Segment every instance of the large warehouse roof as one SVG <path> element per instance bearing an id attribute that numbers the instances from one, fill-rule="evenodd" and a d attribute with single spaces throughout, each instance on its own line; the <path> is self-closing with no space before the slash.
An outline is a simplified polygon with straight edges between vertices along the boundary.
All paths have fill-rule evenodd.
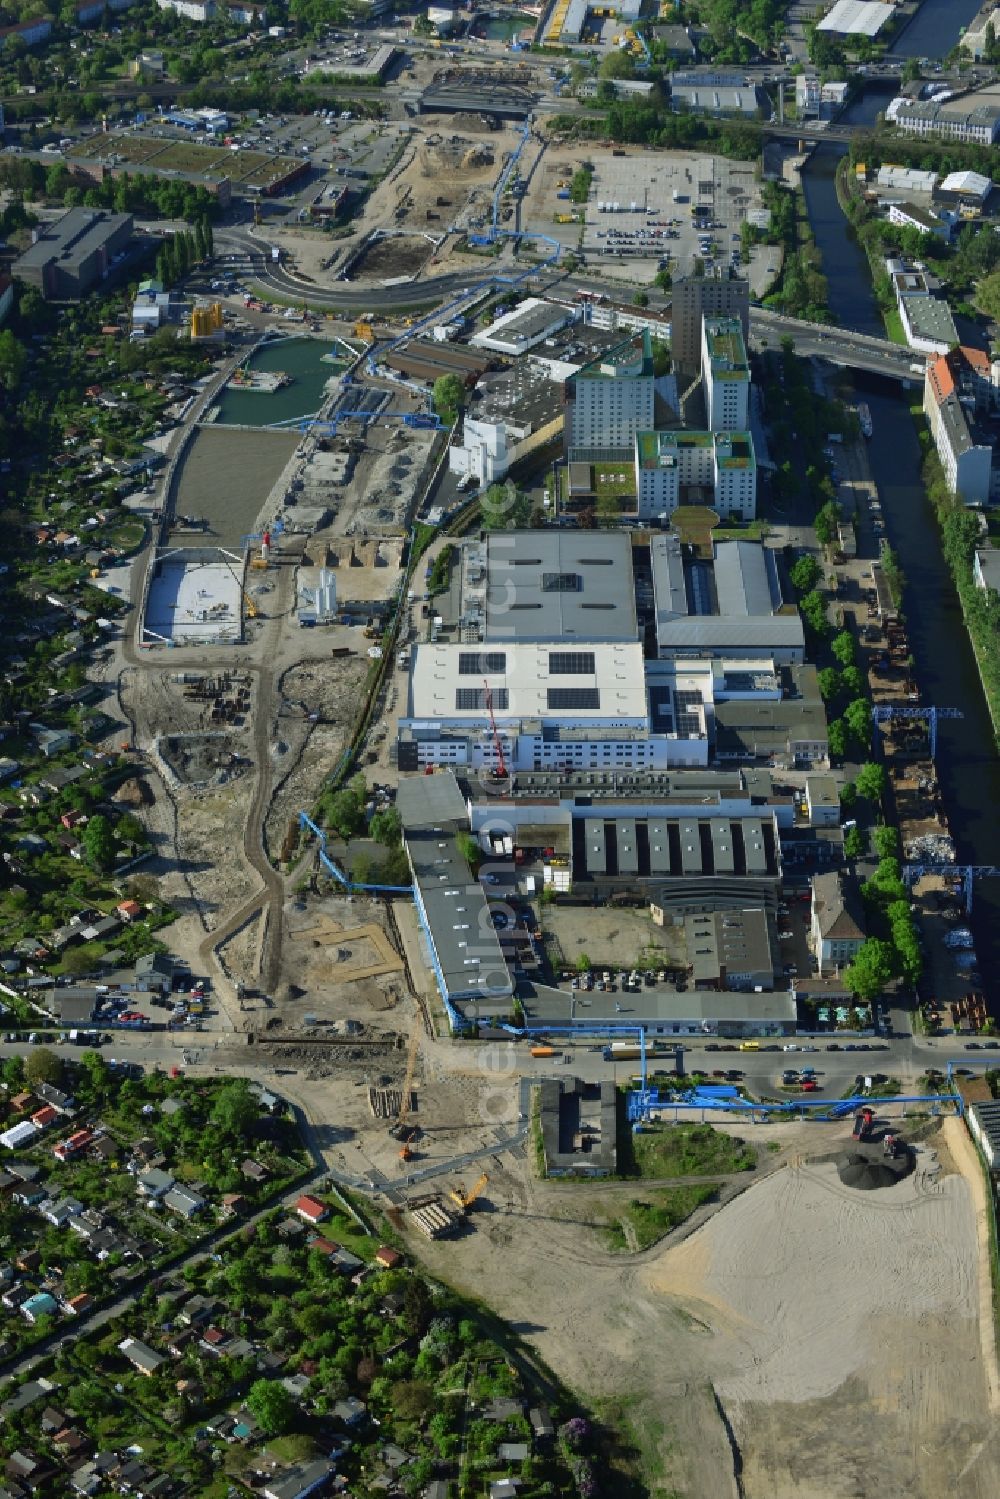
<path id="1" fill-rule="evenodd" d="M 487 723 L 486 684 L 490 687 L 494 715 L 498 721 L 537 719 L 584 724 L 610 721 L 628 726 L 645 725 L 647 716 L 643 650 L 640 642 L 564 644 L 557 640 L 554 644 L 510 642 L 499 649 L 493 642 L 477 647 L 458 644 L 424 644 L 415 646 L 410 678 L 409 718 L 454 723 Z"/>
<path id="2" fill-rule="evenodd" d="M 489 641 L 534 640 L 573 643 L 577 641 L 633 641 L 638 638 L 630 540 L 627 534 L 579 531 L 514 531 L 492 533 L 488 540 L 486 570 L 486 636 Z"/>
<path id="3" fill-rule="evenodd" d="M 818 24 L 817 30 L 845 35 L 862 35 L 874 38 L 893 14 L 894 6 L 875 0 L 838 0 L 830 11 Z"/>

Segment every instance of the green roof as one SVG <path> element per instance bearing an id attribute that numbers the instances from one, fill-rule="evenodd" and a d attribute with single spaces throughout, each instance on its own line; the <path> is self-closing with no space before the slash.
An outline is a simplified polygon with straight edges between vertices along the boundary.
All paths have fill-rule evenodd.
<path id="1" fill-rule="evenodd" d="M 705 329 L 706 343 L 713 373 L 743 380 L 749 380 L 749 369 L 741 325 L 738 319 L 720 319 L 705 319 Z"/>

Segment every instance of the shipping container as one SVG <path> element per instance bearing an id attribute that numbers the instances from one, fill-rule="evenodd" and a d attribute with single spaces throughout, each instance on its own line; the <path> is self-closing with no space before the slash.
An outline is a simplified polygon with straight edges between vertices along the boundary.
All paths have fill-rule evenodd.
<path id="1" fill-rule="evenodd" d="M 530 1055 L 536 1058 L 548 1058 L 555 1055 L 555 1049 L 550 1046 L 536 1046 L 531 1048 Z"/>

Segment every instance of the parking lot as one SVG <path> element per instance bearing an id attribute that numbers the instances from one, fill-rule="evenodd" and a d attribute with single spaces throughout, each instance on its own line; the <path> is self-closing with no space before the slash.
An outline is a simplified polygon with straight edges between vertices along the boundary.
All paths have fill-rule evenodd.
<path id="1" fill-rule="evenodd" d="M 741 265 L 740 233 L 743 222 L 762 208 L 753 165 L 690 153 L 655 153 L 639 148 L 551 148 L 531 181 L 521 220 L 530 230 L 556 236 L 566 247 L 582 252 L 588 263 L 607 272 L 620 264 L 632 280 L 651 281 L 659 269 L 669 268 L 674 275 L 688 273 L 697 258 L 707 265 Z M 576 153 L 584 154 L 593 168 L 588 204 L 576 205 L 558 195 L 582 163 Z"/>

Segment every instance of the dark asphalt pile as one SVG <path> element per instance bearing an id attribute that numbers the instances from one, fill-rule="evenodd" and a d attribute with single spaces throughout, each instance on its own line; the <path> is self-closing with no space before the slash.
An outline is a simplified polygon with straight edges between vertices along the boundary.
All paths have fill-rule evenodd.
<path id="1" fill-rule="evenodd" d="M 838 1173 L 843 1184 L 859 1190 L 869 1191 L 892 1186 L 908 1174 L 912 1166 L 912 1157 L 908 1151 L 896 1159 L 874 1155 L 870 1156 L 855 1152 L 840 1157 L 838 1164 Z"/>

